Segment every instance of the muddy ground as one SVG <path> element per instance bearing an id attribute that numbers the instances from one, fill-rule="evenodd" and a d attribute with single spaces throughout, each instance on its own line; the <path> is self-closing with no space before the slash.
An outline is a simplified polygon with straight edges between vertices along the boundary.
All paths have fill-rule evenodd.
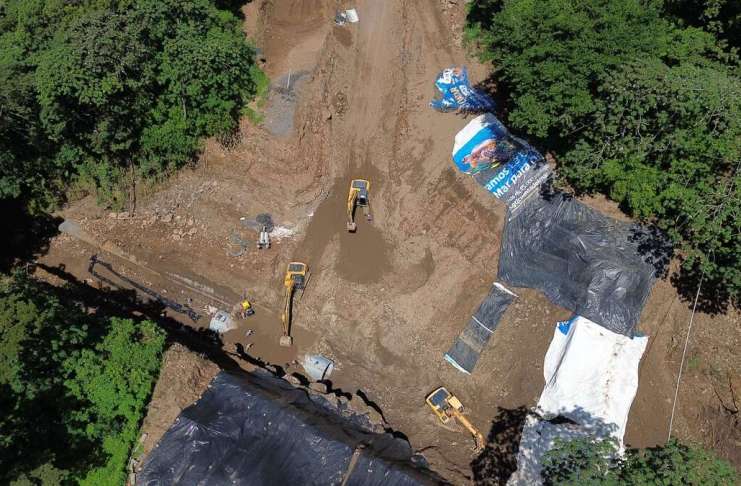
<path id="1" fill-rule="evenodd" d="M 516 443 L 522 410 L 535 404 L 543 387 L 542 365 L 555 322 L 571 315 L 533 290 L 521 288 L 471 377 L 456 371 L 441 358 L 495 279 L 505 208 L 470 179 L 454 171 L 449 157 L 454 135 L 466 122 L 462 116 L 434 113 L 428 106 L 435 74 L 443 67 L 466 63 L 473 79 L 484 79 L 486 70 L 468 57 L 460 42 L 464 2 L 419 0 L 338 2 L 334 0 L 255 0 L 244 7 L 246 30 L 259 46 L 273 85 L 262 127 L 242 123 L 239 140 L 228 148 L 209 140 L 197 164 L 155 187 L 141 187 L 135 214 L 108 214 L 88 199 L 71 204 L 62 215 L 79 223 L 82 237 L 58 236 L 40 262 L 96 285 L 96 278 L 88 273 L 90 255 L 97 254 L 109 267 L 97 266 L 99 274 L 127 289 L 134 283 L 189 308 L 191 315 L 169 309 L 166 316 L 198 329 L 208 326 L 205 306 L 230 307 L 246 289 L 258 312 L 224 336 L 224 351 L 247 369 L 259 361 L 277 365 L 289 373 L 303 371 L 294 361 L 307 353 L 322 353 L 337 364 L 330 383 L 335 390 L 361 392 L 382 411 L 389 427 L 406 435 L 414 448 L 424 452 L 434 470 L 454 483 L 464 484 L 487 474 L 504 478 L 513 466 L 508 441 Z M 741 390 L 739 314 L 697 314 L 675 420 L 675 436 L 701 442 L 741 465 L 737 390 Z M 626 442 L 637 447 L 665 442 L 675 383 L 690 310 L 667 280 L 658 281 L 644 310 L 639 327 L 651 339 L 641 365 L 639 391 L 630 413 Z M 471 439 L 461 430 L 442 428 L 424 404 L 425 395 L 442 384 L 455 393 L 468 408 L 472 420 L 497 443 L 478 458 L 471 451 Z M 293 349 L 279 348 L 283 272 L 289 260 L 308 263 L 311 273 L 308 288 L 295 305 Z M 345 231 L 345 202 L 351 178 L 370 179 L 373 223 L 360 219 L 356 234 Z M 158 385 L 192 402 L 194 380 L 206 375 L 183 366 L 182 372 L 164 372 Z M 253 247 L 257 234 L 239 221 L 270 212 L 276 225 L 272 248 L 264 252 Z M 153 422 L 161 429 L 185 403 L 162 404 L 157 391 L 149 411 L 170 410 L 159 418 L 149 416 L 145 429 Z M 338 27 L 333 24 L 335 8 L 356 7 L 361 22 Z M 595 199 L 586 202 L 613 215 L 617 211 L 607 201 Z M 288 75 L 303 73 L 299 84 L 282 86 Z M 248 242 L 241 257 L 239 248 L 236 241 Z"/>

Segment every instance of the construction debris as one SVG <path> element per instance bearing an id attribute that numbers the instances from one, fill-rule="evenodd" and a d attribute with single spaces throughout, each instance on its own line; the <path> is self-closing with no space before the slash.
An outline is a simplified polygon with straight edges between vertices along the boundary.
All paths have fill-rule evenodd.
<path id="1" fill-rule="evenodd" d="M 226 311 L 220 310 L 215 313 L 211 319 L 209 325 L 209 329 L 216 332 L 222 334 L 236 328 L 237 326 L 233 320 L 230 313 Z"/>
<path id="2" fill-rule="evenodd" d="M 333 361 L 321 355 L 306 355 L 301 364 L 306 372 L 313 380 L 318 381 L 328 379 L 334 369 L 334 365 Z"/>
<path id="3" fill-rule="evenodd" d="M 342 26 L 349 22 L 350 23 L 358 23 L 359 19 L 356 9 L 348 9 L 343 11 L 337 11 L 335 18 L 335 22 L 338 26 Z"/>

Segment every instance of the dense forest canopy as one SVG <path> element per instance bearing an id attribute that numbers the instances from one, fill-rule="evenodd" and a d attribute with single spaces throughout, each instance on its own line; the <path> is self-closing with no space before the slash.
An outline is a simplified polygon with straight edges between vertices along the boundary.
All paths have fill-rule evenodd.
<path id="1" fill-rule="evenodd" d="M 466 36 L 484 61 L 492 63 L 506 103 L 507 123 L 556 156 L 561 177 L 577 192 L 602 192 L 614 200 L 631 216 L 655 225 L 673 241 L 684 264 L 676 282 L 685 295 L 692 296 L 703 278 L 703 302 L 717 306 L 738 300 L 741 289 L 741 86 L 738 52 L 741 5 L 735 0 L 582 0 L 478 0 L 470 3 Z"/>
<path id="2" fill-rule="evenodd" d="M 126 464 L 139 432 L 139 426 L 159 371 L 165 339 L 164 332 L 153 322 L 107 317 L 82 306 L 74 287 L 62 291 L 27 277 L 19 272 L 0 281 L 0 393 L 0 484 L 57 484 L 122 485 L 126 479 Z"/>
<path id="3" fill-rule="evenodd" d="M 238 20 L 231 12 L 219 9 L 209 0 L 10 0 L 0 3 L 0 198 L 19 198 L 33 210 L 45 210 L 56 205 L 69 189 L 95 193 L 103 204 L 125 207 L 133 185 L 138 179 L 155 177 L 182 166 L 194 158 L 204 136 L 227 135 L 237 127 L 240 113 L 255 92 L 254 49 L 246 42 Z"/>
<path id="4" fill-rule="evenodd" d="M 157 179 L 195 159 L 206 136 L 230 136 L 238 127 L 240 115 L 255 92 L 257 79 L 264 79 L 254 63 L 254 50 L 247 42 L 231 3 L 201 0 L 0 0 L 0 207 L 13 222 L 23 219 L 30 235 L 11 235 L 8 253 L 0 255 L 0 271 L 7 271 L 19 255 L 28 253 L 24 242 L 50 234 L 60 222 L 44 213 L 57 206 L 70 194 L 95 194 L 101 204 L 115 208 L 132 207 L 129 198 L 137 181 Z M 61 484 L 120 485 L 126 482 L 126 466 L 139 433 L 140 424 L 159 371 L 166 335 L 154 322 L 129 319 L 130 313 L 88 306 L 89 294 L 98 292 L 78 283 L 59 288 L 13 272 L 0 278 L 0 484 Z M 106 300 L 103 292 L 92 300 Z"/>

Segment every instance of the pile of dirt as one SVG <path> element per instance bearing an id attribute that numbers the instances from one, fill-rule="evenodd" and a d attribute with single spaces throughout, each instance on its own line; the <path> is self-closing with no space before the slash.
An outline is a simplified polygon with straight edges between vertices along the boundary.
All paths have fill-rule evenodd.
<path id="1" fill-rule="evenodd" d="M 140 446 L 141 457 L 146 457 L 169 428 L 183 409 L 189 406 L 199 398 L 219 371 L 219 367 L 212 362 L 190 351 L 182 345 L 177 343 L 170 346 L 165 352 L 159 378 L 154 390 L 142 427 Z"/>

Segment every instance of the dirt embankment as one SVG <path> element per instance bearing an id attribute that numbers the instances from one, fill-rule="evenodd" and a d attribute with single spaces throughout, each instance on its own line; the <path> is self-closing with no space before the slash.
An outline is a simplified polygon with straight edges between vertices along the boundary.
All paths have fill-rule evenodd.
<path id="1" fill-rule="evenodd" d="M 332 24 L 337 1 L 254 1 L 245 7 L 247 23 L 262 26 L 256 38 L 279 97 L 269 99 L 263 128 L 243 122 L 241 141 L 229 149 L 209 141 L 196 169 L 179 172 L 165 186 L 141 195 L 137 215 L 106 215 L 83 200 L 65 212 L 100 242 L 97 248 L 62 237 L 53 242 L 45 262 L 87 279 L 87 258 L 96 251 L 124 275 L 197 310 L 234 303 L 246 289 L 258 313 L 225 336 L 225 351 L 232 352 L 240 344 L 250 356 L 300 372 L 293 360 L 307 353 L 322 353 L 336 362 L 331 386 L 349 392 L 360 390 L 381 409 L 390 427 L 406 434 L 415 448 L 423 450 L 435 470 L 455 483 L 465 483 L 481 473 L 480 462 L 470 451 L 470 439 L 463 431 L 442 428 L 424 404 L 424 396 L 442 384 L 459 396 L 483 431 L 517 441 L 517 424 L 503 423 L 524 407 L 534 406 L 543 387 L 542 362 L 556 321 L 570 316 L 534 290 L 520 289 L 472 376 L 462 375 L 441 358 L 495 279 L 505 208 L 472 181 L 453 170 L 449 157 L 454 135 L 466 122 L 460 116 L 434 113 L 428 107 L 433 78 L 442 67 L 467 62 L 458 35 L 464 7 L 448 2 L 363 0 L 338 7 L 357 9 L 361 22 L 340 27 Z M 719 407 L 734 408 L 729 385 L 739 391 L 738 314 L 715 317 L 697 315 L 690 357 L 697 356 L 681 387 L 676 427 L 678 437 L 703 441 L 739 461 L 737 416 Z M 689 311 L 667 282 L 658 283 L 643 313 L 640 329 L 652 338 L 641 366 L 640 388 L 630 416 L 626 442 L 640 446 L 662 443 L 666 434 L 675 378 Z M 308 288 L 296 306 L 293 327 L 295 345 L 290 351 L 279 347 L 282 276 L 288 261 L 305 261 L 312 271 Z M 360 218 L 356 234 L 345 231 L 345 203 L 351 178 L 370 179 L 373 223 Z M 182 400 L 165 406 L 155 428 L 161 428 L 192 394 L 186 391 L 208 375 L 198 366 L 181 374 L 164 371 L 158 387 L 182 394 Z M 271 213 L 277 227 L 271 250 L 259 252 L 253 245 L 256 234 L 239 222 L 265 212 Z M 209 322 L 204 314 L 195 322 L 173 312 L 170 316 L 199 329 Z M 250 242 L 241 256 L 228 256 L 236 238 Z M 294 72 L 304 72 L 301 83 L 285 91 L 282 84 Z M 471 77 L 482 80 L 485 69 L 469 61 Z M 135 256 L 135 263 L 105 252 L 107 247 Z M 506 472 L 508 459 L 493 462 Z M 269 129 L 279 116 L 280 132 Z"/>

